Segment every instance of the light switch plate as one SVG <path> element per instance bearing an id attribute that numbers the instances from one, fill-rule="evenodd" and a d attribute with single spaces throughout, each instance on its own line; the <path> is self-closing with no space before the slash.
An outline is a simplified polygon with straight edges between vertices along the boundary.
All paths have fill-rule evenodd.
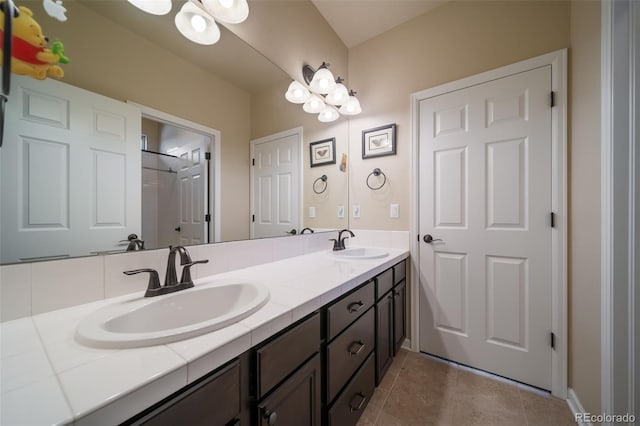
<path id="1" fill-rule="evenodd" d="M 337 206 L 337 217 L 340 218 L 344 218 L 345 213 L 344 209 L 345 210 L 344 206 L 340 205 L 341 206 Z"/>
<path id="2" fill-rule="evenodd" d="M 398 218 L 399 216 L 399 204 L 390 204 L 390 217 L 393 218 Z"/>
<path id="3" fill-rule="evenodd" d="M 308 217 L 311 218 L 315 218 L 316 214 L 315 207 L 312 206 L 308 208 Z"/>
<path id="4" fill-rule="evenodd" d="M 353 218 L 360 218 L 360 207 L 359 205 L 355 205 L 353 206 L 352 207 L 352 214 Z"/>

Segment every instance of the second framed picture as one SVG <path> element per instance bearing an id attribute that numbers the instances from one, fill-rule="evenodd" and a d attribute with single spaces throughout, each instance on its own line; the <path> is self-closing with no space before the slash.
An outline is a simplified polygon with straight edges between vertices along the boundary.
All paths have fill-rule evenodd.
<path id="1" fill-rule="evenodd" d="M 365 130 L 362 133 L 362 158 L 364 159 L 397 154 L 396 153 L 396 123 Z"/>
<path id="2" fill-rule="evenodd" d="M 332 164 L 336 164 L 335 143 L 335 138 L 330 138 L 319 141 L 310 143 L 310 167 L 314 167 Z"/>

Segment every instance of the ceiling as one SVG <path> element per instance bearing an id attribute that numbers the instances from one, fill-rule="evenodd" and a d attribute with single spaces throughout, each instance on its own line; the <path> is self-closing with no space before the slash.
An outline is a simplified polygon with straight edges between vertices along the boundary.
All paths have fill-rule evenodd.
<path id="1" fill-rule="evenodd" d="M 311 0 L 316 7 L 343 42 L 347 48 L 351 48 L 388 30 L 427 12 L 446 2 L 448 0 Z"/>

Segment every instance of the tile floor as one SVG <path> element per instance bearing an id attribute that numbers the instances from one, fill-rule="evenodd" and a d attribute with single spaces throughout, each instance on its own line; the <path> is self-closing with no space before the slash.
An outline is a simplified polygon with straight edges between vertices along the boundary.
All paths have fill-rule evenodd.
<path id="1" fill-rule="evenodd" d="M 453 425 L 457 426 L 476 425 L 533 425 L 548 426 L 575 425 L 572 414 L 565 401 L 549 396 L 542 392 L 531 391 L 523 387 L 490 378 L 457 366 L 453 366 L 418 353 L 402 350 L 395 359 L 360 419 L 358 426 L 378 425 L 383 426 L 402 426 Z"/>

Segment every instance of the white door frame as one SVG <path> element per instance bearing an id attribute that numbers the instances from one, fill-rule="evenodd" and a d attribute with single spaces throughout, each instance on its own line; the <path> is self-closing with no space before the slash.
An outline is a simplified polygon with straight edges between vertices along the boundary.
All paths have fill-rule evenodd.
<path id="1" fill-rule="evenodd" d="M 221 131 L 173 115 L 128 100 L 127 103 L 138 107 L 141 111 L 143 118 L 148 118 L 160 122 L 176 126 L 188 130 L 203 134 L 211 138 L 212 142 L 211 150 L 213 158 L 213 172 L 209 173 L 209 197 L 213 197 L 213 227 L 210 227 L 209 236 L 209 243 L 217 242 L 221 242 L 221 180 L 220 176 L 221 168 Z"/>
<path id="2" fill-rule="evenodd" d="M 296 127 L 294 128 L 269 135 L 250 141 L 250 164 L 255 158 L 254 154 L 256 145 L 263 142 L 275 139 L 284 138 L 290 136 L 298 136 L 299 147 L 298 162 L 298 169 L 300 181 L 298 187 L 298 198 L 299 202 L 298 211 L 299 225 L 302 225 L 303 213 L 303 152 L 302 148 L 303 142 L 303 127 Z M 254 223 L 252 220 L 251 215 L 255 213 L 254 204 L 254 167 L 250 166 L 250 209 L 251 211 L 249 216 L 250 238 L 254 239 Z"/>
<path id="3" fill-rule="evenodd" d="M 639 134 L 636 127 L 640 114 L 640 89 L 637 77 L 640 69 L 640 5 L 633 1 L 614 1 L 604 0 L 601 5 L 601 74 L 602 83 L 601 138 L 601 336 L 601 396 L 602 412 L 607 415 L 631 413 L 638 417 L 640 385 L 636 363 L 640 354 L 640 343 L 637 339 L 638 304 L 640 293 L 637 288 L 639 272 L 637 268 L 639 244 L 640 208 L 638 181 L 638 169 L 640 161 Z"/>
<path id="4" fill-rule="evenodd" d="M 563 399 L 567 397 L 567 346 L 568 342 L 567 325 L 567 169 L 567 133 L 566 129 L 567 111 L 567 49 L 557 51 L 418 92 L 411 94 L 411 122 L 412 140 L 410 230 L 411 275 L 414 279 L 411 288 L 411 349 L 419 352 L 419 278 L 420 274 L 419 255 L 419 242 L 413 235 L 419 235 L 419 104 L 422 100 L 551 64 L 552 80 L 552 89 L 555 93 L 555 106 L 552 110 L 552 209 L 556 214 L 556 226 L 552 230 L 552 330 L 555 334 L 555 349 L 552 353 L 552 395 Z"/>

